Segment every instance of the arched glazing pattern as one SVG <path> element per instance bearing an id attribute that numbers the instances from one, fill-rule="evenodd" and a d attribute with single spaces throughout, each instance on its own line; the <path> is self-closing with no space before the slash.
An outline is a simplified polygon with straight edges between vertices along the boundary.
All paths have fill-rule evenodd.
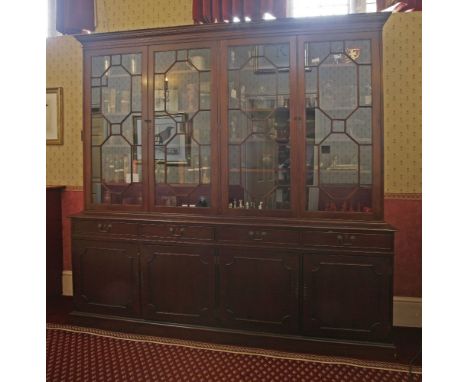
<path id="1" fill-rule="evenodd" d="M 155 202 L 156 206 L 177 207 L 211 207 L 211 53 L 210 49 L 184 49 L 180 50 L 154 52 L 154 147 L 155 189 Z"/>
<path id="2" fill-rule="evenodd" d="M 228 52 L 228 145 L 229 167 L 229 208 L 276 210 L 277 209 L 290 209 L 290 117 L 289 108 L 290 90 L 289 77 L 290 55 L 289 44 L 268 44 L 231 47 Z"/>
<path id="3" fill-rule="evenodd" d="M 306 209 L 310 211 L 372 212 L 372 116 L 371 51 L 370 40 L 312 42 L 305 44 L 304 56 L 305 62 L 304 80 L 306 103 L 306 131 L 305 138 L 306 160 Z"/>
<path id="4" fill-rule="evenodd" d="M 92 57 L 91 80 L 91 165 L 92 169 L 91 188 L 92 204 L 138 205 L 142 205 L 142 157 L 141 104 L 141 54 L 97 56 Z"/>

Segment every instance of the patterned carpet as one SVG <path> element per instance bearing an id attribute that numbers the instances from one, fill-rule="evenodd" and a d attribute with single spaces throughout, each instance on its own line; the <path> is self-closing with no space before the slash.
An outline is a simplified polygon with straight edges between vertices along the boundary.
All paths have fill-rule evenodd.
<path id="1" fill-rule="evenodd" d="M 112 332 L 66 325 L 47 324 L 47 381 L 91 381 L 116 381 L 146 381 L 183 382 L 187 381 L 268 382 L 298 381 L 305 382 L 422 382 L 421 368 L 413 368 L 411 375 L 406 366 L 389 363 L 361 361 L 354 359 L 298 354 L 202 343 Z"/>

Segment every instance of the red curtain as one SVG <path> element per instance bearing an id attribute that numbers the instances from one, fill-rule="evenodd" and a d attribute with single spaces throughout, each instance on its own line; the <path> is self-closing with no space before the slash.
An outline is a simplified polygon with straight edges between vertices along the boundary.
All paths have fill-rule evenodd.
<path id="1" fill-rule="evenodd" d="M 246 16 L 253 21 L 262 19 L 264 14 L 268 13 L 277 18 L 282 18 L 286 17 L 286 0 L 193 0 L 193 19 L 195 23 L 217 23 L 227 21 L 232 22 L 236 16 L 241 21 L 245 21 Z"/>
<path id="2" fill-rule="evenodd" d="M 94 0 L 57 0 L 56 5 L 56 30 L 64 34 L 78 34 L 85 30 L 94 31 L 95 27 L 94 14 Z"/>

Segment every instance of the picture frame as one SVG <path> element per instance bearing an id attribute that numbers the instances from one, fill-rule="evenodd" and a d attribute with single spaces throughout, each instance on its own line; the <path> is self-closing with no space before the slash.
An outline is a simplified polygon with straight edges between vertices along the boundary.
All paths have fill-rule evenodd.
<path id="1" fill-rule="evenodd" d="M 191 152 L 190 146 L 191 140 L 191 125 L 187 120 L 187 115 L 184 113 L 168 114 L 155 116 L 155 160 L 158 164 L 175 165 L 177 166 L 182 165 L 190 166 Z"/>
<path id="2" fill-rule="evenodd" d="M 55 88 L 46 88 L 46 143 L 48 145 L 63 145 L 63 90 L 60 86 Z"/>

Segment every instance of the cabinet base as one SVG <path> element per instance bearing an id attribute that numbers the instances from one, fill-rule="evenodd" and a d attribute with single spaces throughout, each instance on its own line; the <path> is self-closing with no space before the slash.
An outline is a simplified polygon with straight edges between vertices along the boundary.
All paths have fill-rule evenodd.
<path id="1" fill-rule="evenodd" d="M 325 355 L 368 357 L 370 353 L 373 359 L 390 360 L 396 358 L 396 348 L 393 342 L 380 343 L 306 337 L 294 335 L 276 334 L 260 332 L 252 332 L 215 327 L 207 327 L 148 321 L 146 320 L 73 311 L 70 313 L 73 324 L 77 325 L 122 332 L 126 332 L 196 341 L 238 346 L 269 349 L 291 352 L 320 354 Z"/>

